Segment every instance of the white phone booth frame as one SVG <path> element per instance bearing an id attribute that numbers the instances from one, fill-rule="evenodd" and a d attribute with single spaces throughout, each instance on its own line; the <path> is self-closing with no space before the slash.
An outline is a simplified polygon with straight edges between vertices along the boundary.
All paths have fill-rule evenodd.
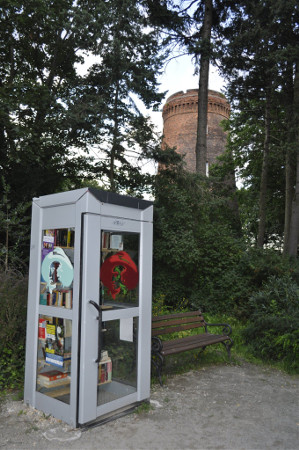
<path id="1" fill-rule="evenodd" d="M 75 427 L 84 426 L 133 407 L 140 402 L 150 398 L 151 343 L 153 206 L 151 202 L 91 188 L 85 188 L 77 190 L 34 198 L 32 205 L 32 220 L 28 299 L 24 400 L 28 404 Z M 103 257 L 103 238 L 105 234 L 113 236 L 115 241 L 128 236 L 133 236 L 139 247 L 138 256 L 138 284 L 136 288 L 138 302 L 130 305 L 104 307 L 101 303 L 101 283 L 99 275 Z M 59 230 L 60 239 L 62 234 L 61 230 L 71 230 L 71 250 L 61 248 L 64 256 L 72 252 L 71 261 L 73 266 L 72 299 L 72 306 L 62 307 L 62 303 L 57 304 L 57 297 L 65 305 L 65 299 L 69 296 L 70 288 L 57 290 L 56 303 L 51 304 L 55 289 L 44 295 L 47 300 L 41 302 L 41 267 L 44 249 L 45 241 L 53 239 L 51 230 Z M 99 400 L 99 362 L 101 333 L 106 331 L 101 324 L 109 330 L 115 328 L 111 334 L 127 347 L 133 349 L 132 364 L 134 368 L 135 380 L 133 384 L 113 380 L 106 388 L 105 395 L 110 395 L 108 391 L 118 386 L 120 391 L 106 401 Z M 44 324 L 57 330 L 64 328 L 61 324 L 66 324 L 66 328 L 71 328 L 71 334 L 61 333 L 63 345 L 68 341 L 70 345 L 68 359 L 47 348 L 50 328 L 46 328 L 46 334 L 41 336 L 39 327 Z M 49 355 L 50 350 L 58 360 L 58 364 L 68 365 L 62 380 L 49 381 L 40 387 L 39 383 L 45 373 L 39 373 L 40 359 L 43 365 L 41 370 L 48 373 L 50 369 L 57 369 L 57 366 L 51 366 Z M 121 355 L 112 362 L 112 377 L 117 368 L 117 364 L 121 365 L 125 357 Z M 54 394 L 60 387 L 65 396 L 58 397 Z M 126 252 L 117 252 L 122 258 L 124 253 L 136 267 Z"/>

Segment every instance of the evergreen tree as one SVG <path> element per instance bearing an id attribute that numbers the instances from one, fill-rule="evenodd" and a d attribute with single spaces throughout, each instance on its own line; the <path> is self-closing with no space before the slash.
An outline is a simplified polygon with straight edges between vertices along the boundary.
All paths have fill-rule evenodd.
<path id="1" fill-rule="evenodd" d="M 85 108 L 85 117 L 88 128 L 88 140 L 93 142 L 93 148 L 98 156 L 96 167 L 97 173 L 104 175 L 110 190 L 114 191 L 125 190 L 131 193 L 138 191 L 148 180 L 148 176 L 144 177 L 141 172 L 141 165 L 132 165 L 130 158 L 141 160 L 157 154 L 157 142 L 154 137 L 153 128 L 148 119 L 142 115 L 135 103 L 140 99 L 147 108 L 157 108 L 164 95 L 158 92 L 158 84 L 157 80 L 163 61 L 163 56 L 160 50 L 159 32 L 150 23 L 145 9 L 140 2 L 129 0 L 113 0 L 109 2 L 102 1 L 101 13 L 106 22 L 101 30 L 101 36 L 93 51 L 95 56 L 99 58 L 100 62 L 92 66 L 83 82 L 74 105 L 74 109 L 83 104 Z M 94 102 L 98 103 L 97 107 L 93 109 Z"/>
<path id="2" fill-rule="evenodd" d="M 269 209 L 269 175 L 271 154 L 282 153 L 287 160 L 287 171 L 281 171 L 278 175 L 279 180 L 286 178 L 287 186 L 287 193 L 291 199 L 294 194 L 294 188 L 291 188 L 295 172 L 292 168 L 292 159 L 294 162 L 294 124 L 293 113 L 294 73 L 298 49 L 298 30 L 296 23 L 298 16 L 298 6 L 293 0 L 277 2 L 270 0 L 263 2 L 253 0 L 241 2 L 239 11 L 234 14 L 226 28 L 226 41 L 223 49 L 224 55 L 222 59 L 223 72 L 229 77 L 228 94 L 229 98 L 239 110 L 248 111 L 245 121 L 249 122 L 256 116 L 260 116 L 264 122 L 262 129 L 263 137 L 262 164 L 260 168 L 259 207 L 257 245 L 263 246 L 267 232 L 266 227 L 267 217 L 272 213 Z M 286 217 L 284 231 L 288 234 L 288 228 L 290 200 L 286 200 Z M 280 130 L 279 138 L 273 139 L 274 130 Z M 256 136 L 252 135 L 252 145 L 256 140 Z M 252 111 L 253 103 L 259 109 Z M 262 116 L 260 108 L 263 104 Z"/>
<path id="3" fill-rule="evenodd" d="M 12 204 L 25 200 L 29 200 L 33 197 L 62 189 L 68 177 L 72 178 L 74 183 L 80 167 L 85 168 L 82 158 L 76 160 L 68 144 L 68 123 L 66 114 L 69 90 L 76 82 L 75 64 L 79 59 L 76 50 L 80 45 L 82 29 L 78 29 L 76 21 L 77 8 L 68 0 L 59 1 L 29 0 L 25 1 L 6 1 L 0 12 L 1 27 L 0 36 L 1 48 L 0 59 L 1 63 L 0 72 L 0 101 L 1 107 L 0 126 L 1 178 L 10 188 Z"/>

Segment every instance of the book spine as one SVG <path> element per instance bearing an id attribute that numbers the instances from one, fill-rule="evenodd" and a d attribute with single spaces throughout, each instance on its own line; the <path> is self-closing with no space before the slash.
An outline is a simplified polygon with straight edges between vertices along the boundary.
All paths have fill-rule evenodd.
<path id="1" fill-rule="evenodd" d="M 68 229 L 67 232 L 67 247 L 70 247 L 71 245 L 71 229 Z"/>

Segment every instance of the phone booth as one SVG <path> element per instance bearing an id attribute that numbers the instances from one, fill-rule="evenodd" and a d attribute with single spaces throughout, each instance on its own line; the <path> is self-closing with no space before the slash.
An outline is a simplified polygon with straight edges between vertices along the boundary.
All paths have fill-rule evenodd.
<path id="1" fill-rule="evenodd" d="M 91 188 L 86 188 L 33 199 L 28 301 L 25 382 L 24 398 L 25 402 L 74 426 L 80 426 L 104 419 L 134 406 L 150 397 L 152 253 L 152 229 L 153 207 L 151 202 Z"/>

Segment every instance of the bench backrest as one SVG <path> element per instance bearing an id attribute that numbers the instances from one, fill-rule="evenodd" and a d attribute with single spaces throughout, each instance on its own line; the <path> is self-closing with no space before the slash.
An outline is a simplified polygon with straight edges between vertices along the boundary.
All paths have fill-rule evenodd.
<path id="1" fill-rule="evenodd" d="M 173 314 L 159 316 L 152 316 L 152 336 L 154 336 L 173 333 L 173 332 L 177 332 L 205 326 L 205 322 L 201 312 L 199 311 L 193 311 L 189 312 Z"/>

